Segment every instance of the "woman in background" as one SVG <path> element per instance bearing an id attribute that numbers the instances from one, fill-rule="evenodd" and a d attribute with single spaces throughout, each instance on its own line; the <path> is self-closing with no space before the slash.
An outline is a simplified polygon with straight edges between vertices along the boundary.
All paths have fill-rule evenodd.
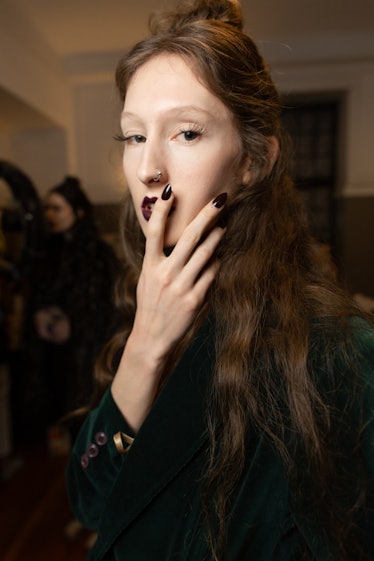
<path id="1" fill-rule="evenodd" d="M 32 395 L 37 397 L 34 414 L 39 420 L 43 431 L 55 423 L 63 416 L 85 403 L 89 397 L 93 386 L 93 364 L 100 349 L 113 333 L 116 315 L 114 305 L 114 284 L 118 269 L 118 261 L 112 248 L 100 236 L 94 221 L 92 205 L 77 179 L 73 177 L 69 177 L 49 192 L 45 200 L 45 218 L 48 235 L 46 251 L 30 278 L 28 308 L 28 321 L 30 333 L 27 338 L 28 356 L 31 361 L 30 370 L 34 386 Z"/>
<path id="2" fill-rule="evenodd" d="M 123 105 L 121 118 L 124 172 L 130 192 L 125 205 L 123 231 L 127 270 L 118 294 L 125 324 L 107 348 L 98 371 L 98 398 L 77 438 L 67 473 L 67 483 L 74 514 L 88 527 L 98 532 L 98 538 L 90 553 L 89 560 L 214 561 L 354 561 L 373 558 L 373 406 L 374 328 L 323 268 L 319 248 L 310 235 L 289 174 L 290 157 L 282 125 L 280 100 L 268 70 L 252 40 L 243 32 L 240 5 L 234 0 L 198 0 L 181 3 L 174 12 L 157 15 L 151 22 L 152 36 L 139 43 L 119 62 L 116 78 Z"/>

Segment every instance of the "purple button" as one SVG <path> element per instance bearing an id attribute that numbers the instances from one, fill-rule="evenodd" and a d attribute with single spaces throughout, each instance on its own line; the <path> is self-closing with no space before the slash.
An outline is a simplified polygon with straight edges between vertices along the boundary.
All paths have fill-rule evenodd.
<path id="1" fill-rule="evenodd" d="M 97 445 L 99 446 L 103 446 L 107 443 L 108 439 L 107 435 L 103 432 L 97 432 L 94 438 Z"/>
<path id="2" fill-rule="evenodd" d="M 93 443 L 91 443 L 87 446 L 86 453 L 89 458 L 94 458 L 99 454 L 99 450 L 97 445 Z"/>
<path id="3" fill-rule="evenodd" d="M 80 459 L 81 464 L 82 468 L 86 469 L 88 467 L 89 463 L 89 457 L 85 454 L 83 454 Z"/>

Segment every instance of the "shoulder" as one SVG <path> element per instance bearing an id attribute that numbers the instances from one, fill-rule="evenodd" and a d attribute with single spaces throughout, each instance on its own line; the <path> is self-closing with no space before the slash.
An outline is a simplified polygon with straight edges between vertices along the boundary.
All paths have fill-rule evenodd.
<path id="1" fill-rule="evenodd" d="M 362 374 L 366 374 L 367 382 L 372 382 L 374 370 L 374 325 L 366 319 L 355 316 L 350 318 L 345 330 L 343 333 L 343 338 L 340 338 L 340 346 L 337 347 L 337 355 L 339 362 L 346 362 L 350 365 L 356 364 L 359 370 Z"/>
<path id="2" fill-rule="evenodd" d="M 370 356 L 374 359 L 374 324 L 370 321 L 362 317 L 356 316 L 351 316 L 346 318 L 336 318 L 332 317 L 320 318 L 313 320 L 311 328 L 310 347 L 311 351 L 317 354 L 327 352 L 332 353 L 338 357 L 342 355 L 346 350 L 358 355 L 364 354 Z M 349 360 L 350 356 L 348 353 L 347 357 Z"/>
<path id="3" fill-rule="evenodd" d="M 368 321 L 362 318 L 358 317 L 353 317 L 350 322 L 351 328 L 352 337 L 353 341 L 358 349 L 364 353 L 368 353 L 372 356 L 374 356 L 374 325 Z"/>
<path id="4" fill-rule="evenodd" d="M 308 362 L 309 371 L 319 392 L 330 398 L 333 396 L 337 397 L 365 395 L 373 400 L 374 395 L 374 326 L 370 321 L 360 317 L 354 316 L 343 320 L 334 318 L 325 318 L 313 322 Z"/>

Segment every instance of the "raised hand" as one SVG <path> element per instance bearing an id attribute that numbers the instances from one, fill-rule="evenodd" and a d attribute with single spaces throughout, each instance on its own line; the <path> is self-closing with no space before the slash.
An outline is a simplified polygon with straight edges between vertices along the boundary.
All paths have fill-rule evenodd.
<path id="1" fill-rule="evenodd" d="M 186 332 L 196 316 L 205 298 L 207 291 L 217 272 L 219 265 L 213 254 L 224 233 L 224 229 L 214 225 L 227 197 L 224 193 L 206 205 L 189 225 L 185 229 L 169 256 L 164 254 L 164 236 L 168 218 L 173 202 L 173 195 L 168 185 L 160 199 L 156 202 L 148 224 L 145 255 L 137 289 L 137 310 L 133 328 L 126 345 L 118 372 L 112 386 L 113 396 L 129 423 L 136 431 L 144 419 L 155 396 L 155 392 L 164 369 L 169 353 Z"/>

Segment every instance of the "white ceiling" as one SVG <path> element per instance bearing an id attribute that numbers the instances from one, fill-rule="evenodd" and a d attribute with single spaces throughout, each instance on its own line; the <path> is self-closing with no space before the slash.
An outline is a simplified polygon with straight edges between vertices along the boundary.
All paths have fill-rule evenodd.
<path id="1" fill-rule="evenodd" d="M 62 57 L 85 53 L 116 51 L 126 48 L 146 33 L 148 16 L 153 11 L 166 5 L 175 4 L 175 0 L 0 0 L 0 14 L 1 4 L 9 6 L 18 13 L 20 18 L 25 18 L 48 43 L 56 53 Z M 264 40 L 305 36 L 309 37 L 351 33 L 374 33 L 374 0 L 242 0 L 245 16 L 246 28 L 256 40 Z"/>

